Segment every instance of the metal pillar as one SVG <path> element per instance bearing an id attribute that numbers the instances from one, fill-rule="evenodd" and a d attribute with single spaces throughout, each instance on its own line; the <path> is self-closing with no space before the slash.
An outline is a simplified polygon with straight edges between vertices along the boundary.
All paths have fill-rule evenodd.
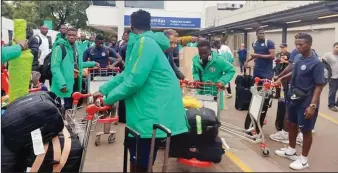
<path id="1" fill-rule="evenodd" d="M 244 41 L 243 42 L 246 49 L 247 49 L 248 39 L 248 32 L 246 31 L 244 31 Z"/>
<path id="2" fill-rule="evenodd" d="M 282 27 L 282 43 L 287 43 L 287 26 L 286 25 Z"/>

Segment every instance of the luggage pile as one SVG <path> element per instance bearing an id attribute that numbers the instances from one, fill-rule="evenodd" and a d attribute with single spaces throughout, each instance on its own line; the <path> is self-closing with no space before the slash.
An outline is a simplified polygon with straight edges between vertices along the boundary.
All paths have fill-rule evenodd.
<path id="1" fill-rule="evenodd" d="M 218 132 L 220 125 L 220 123 L 215 113 L 215 111 L 208 108 L 189 108 L 186 110 L 186 114 L 190 127 L 190 132 L 182 135 L 174 136 L 172 138 L 170 157 L 179 158 L 190 159 L 194 158 L 200 161 L 206 161 L 216 163 L 221 163 L 222 156 L 225 152 L 223 148 L 222 140 L 218 136 Z"/>
<path id="2" fill-rule="evenodd" d="M 64 121 L 61 114 L 61 107 L 54 94 L 49 92 L 34 92 L 22 97 L 3 107 L 4 111 L 1 120 L 1 128 L 2 132 L 1 137 L 1 156 L 2 160 L 1 167 L 2 172 L 78 172 L 80 166 L 83 149 L 79 141 L 76 137 L 71 137 L 71 135 L 64 125 Z"/>

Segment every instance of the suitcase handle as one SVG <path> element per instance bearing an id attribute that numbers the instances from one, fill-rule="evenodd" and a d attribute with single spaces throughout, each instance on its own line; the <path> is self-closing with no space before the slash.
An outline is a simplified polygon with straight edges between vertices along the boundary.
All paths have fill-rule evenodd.
<path id="1" fill-rule="evenodd" d="M 152 172 L 153 160 L 155 144 L 156 137 L 156 133 L 157 129 L 158 129 L 166 133 L 167 137 L 166 138 L 166 144 L 165 148 L 164 159 L 162 168 L 162 172 L 167 172 L 167 168 L 169 155 L 170 141 L 172 133 L 170 129 L 169 129 L 163 125 L 159 124 L 153 124 L 153 130 L 151 144 L 150 154 L 148 162 L 148 172 Z"/>
<path id="2" fill-rule="evenodd" d="M 135 137 L 136 141 L 136 156 L 135 161 L 136 159 L 135 168 L 135 173 L 137 170 L 137 166 L 139 154 L 139 149 L 138 149 L 140 138 L 140 134 L 134 130 L 130 128 L 127 126 L 125 126 L 125 133 L 124 150 L 123 173 L 127 173 L 128 151 L 128 146 L 127 148 L 128 142 L 128 135 L 130 134 Z"/>
<path id="3" fill-rule="evenodd" d="M 250 75 L 251 73 L 251 67 L 245 67 L 244 69 L 244 73 L 245 75 Z M 249 69 L 249 73 L 248 74 L 246 73 L 246 69 Z"/>

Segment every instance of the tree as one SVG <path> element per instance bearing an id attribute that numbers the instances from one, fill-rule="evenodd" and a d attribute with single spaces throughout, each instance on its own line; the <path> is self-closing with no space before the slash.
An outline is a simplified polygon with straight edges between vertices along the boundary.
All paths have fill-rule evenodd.
<path id="1" fill-rule="evenodd" d="M 4 17 L 11 19 L 12 19 L 12 16 L 14 8 L 13 5 L 5 1 L 2 1 L 1 8 L 1 16 Z"/>
<path id="2" fill-rule="evenodd" d="M 32 24 L 36 27 L 42 25 L 44 20 L 52 20 L 53 24 L 55 30 L 59 30 L 60 26 L 63 24 L 69 24 L 73 27 L 78 28 L 86 28 L 86 23 L 87 19 L 85 11 L 89 6 L 89 1 L 23 1 L 17 0 L 12 2 L 12 4 L 8 3 L 9 2 L 2 1 L 2 9 L 1 14 L 11 19 L 18 18 L 24 19 L 29 23 L 27 24 Z"/>

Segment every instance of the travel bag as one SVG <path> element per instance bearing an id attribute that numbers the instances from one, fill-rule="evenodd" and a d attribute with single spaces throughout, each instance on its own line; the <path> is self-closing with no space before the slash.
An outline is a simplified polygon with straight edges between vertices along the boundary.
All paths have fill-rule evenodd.
<path id="1" fill-rule="evenodd" d="M 38 129 L 40 130 L 43 142 L 47 142 L 60 133 L 64 127 L 64 123 L 61 115 L 60 108 L 61 108 L 60 104 L 56 101 L 56 97 L 53 93 L 40 91 L 42 92 L 37 92 L 31 93 L 16 100 L 5 107 L 6 110 L 2 118 L 1 125 L 2 133 L 5 139 L 5 144 L 11 151 L 15 153 L 19 152 L 23 149 L 32 146 L 32 141 L 31 132 Z"/>
<path id="2" fill-rule="evenodd" d="M 277 131 L 281 131 L 283 129 L 285 116 L 286 114 L 286 105 L 285 100 L 284 98 L 280 98 L 278 101 L 277 113 L 275 122 L 275 126 L 277 130 Z"/>
<path id="3" fill-rule="evenodd" d="M 1 137 L 1 172 L 16 172 L 17 159 L 16 155 L 7 148 L 4 144 L 4 139 L 2 134 Z"/>
<path id="4" fill-rule="evenodd" d="M 83 149 L 81 145 L 79 140 L 74 136 L 71 137 L 68 130 L 64 129 L 62 134 L 60 134 L 52 139 L 49 143 L 45 154 L 43 159 L 39 164 L 37 163 L 41 157 L 40 155 L 36 156 L 34 153 L 32 147 L 30 150 L 27 158 L 25 164 L 26 169 L 32 172 L 79 172 L 82 157 Z"/>
<path id="5" fill-rule="evenodd" d="M 203 143 L 192 145 L 189 140 L 181 141 L 181 145 L 179 145 L 179 141 L 178 140 L 174 140 L 172 141 L 169 156 L 173 158 L 179 158 L 190 159 L 194 158 L 200 161 L 207 161 L 215 163 L 220 163 L 222 159 L 222 155 L 226 152 L 223 148 L 223 144 L 221 139 L 217 136 L 210 143 L 206 144 Z M 191 144 L 189 147 L 189 143 Z M 183 138 L 180 139 L 183 140 Z"/>
<path id="6" fill-rule="evenodd" d="M 194 140 L 200 141 L 198 142 L 203 141 L 207 142 L 214 139 L 218 134 L 218 130 L 220 126 L 220 123 L 215 113 L 216 112 L 211 109 L 207 108 L 188 108 L 186 111 L 186 115 L 190 126 L 190 130 L 189 135 L 190 133 L 191 140 L 196 141 Z"/>
<path id="7" fill-rule="evenodd" d="M 251 91 L 250 90 L 251 86 L 255 85 L 254 84 L 254 81 L 253 76 L 249 75 L 251 74 L 251 68 L 249 67 L 244 69 L 244 74 L 242 75 L 238 75 L 235 80 L 236 88 L 236 89 L 235 108 L 238 110 L 248 110 L 249 108 L 250 102 L 252 95 Z M 246 69 L 249 69 L 249 73 L 247 73 Z"/>

